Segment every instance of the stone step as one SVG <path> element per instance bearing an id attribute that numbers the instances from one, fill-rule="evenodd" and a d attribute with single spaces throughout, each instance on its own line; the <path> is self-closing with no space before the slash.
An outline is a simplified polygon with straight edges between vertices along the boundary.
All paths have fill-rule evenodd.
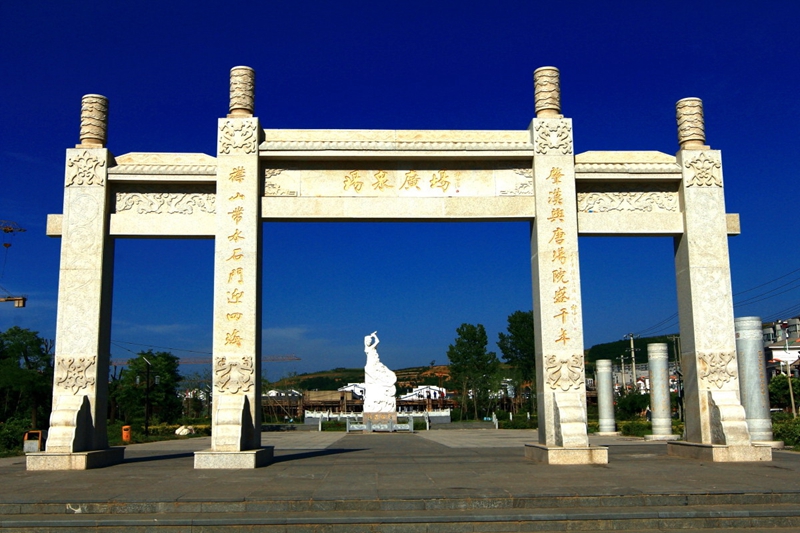
<path id="1" fill-rule="evenodd" d="M 341 513 L 345 512 L 364 513 L 384 512 L 395 513 L 424 513 L 449 511 L 538 512 L 561 510 L 607 509 L 611 512 L 627 512 L 631 510 L 645 510 L 726 509 L 730 510 L 776 508 L 783 506 L 800 509 L 800 492 L 788 491 L 768 493 L 710 493 L 565 496 L 451 498 L 386 499 L 284 500 L 233 499 L 150 501 L 83 501 L 79 500 L 7 503 L 0 504 L 0 518 L 17 515 L 100 514 L 124 515 L 145 513 L 156 514 L 233 513 Z"/>
<path id="2" fill-rule="evenodd" d="M 518 509 L 458 509 L 418 511 L 341 511 L 283 512 L 265 510 L 244 512 L 238 511 L 218 511 L 141 513 L 94 513 L 74 512 L 68 515 L 63 507 L 61 514 L 21 514 L 0 518 L 0 530 L 10 533 L 36 530 L 57 531 L 72 531 L 89 529 L 120 532 L 157 530 L 190 532 L 231 531 L 252 531 L 294 533 L 318 531 L 327 533 L 382 532 L 402 533 L 483 532 L 555 531 L 578 530 L 679 531 L 688 529 L 715 532 L 752 531 L 797 531 L 800 527 L 800 511 L 795 504 L 770 504 L 764 505 L 691 506 L 687 507 L 655 506 L 636 508 L 610 508 L 598 507 Z"/>

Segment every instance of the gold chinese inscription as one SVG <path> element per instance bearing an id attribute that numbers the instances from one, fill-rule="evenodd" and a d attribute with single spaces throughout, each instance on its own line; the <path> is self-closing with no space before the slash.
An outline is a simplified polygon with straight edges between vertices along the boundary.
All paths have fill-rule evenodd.
<path id="1" fill-rule="evenodd" d="M 245 292 L 238 289 L 234 289 L 233 291 L 227 291 L 227 303 L 232 304 L 240 304 Z"/>
<path id="2" fill-rule="evenodd" d="M 413 188 L 417 190 L 421 190 L 419 184 L 420 178 L 418 174 L 415 170 L 411 170 L 405 174 L 405 179 L 403 183 L 400 188 L 402 190 L 409 190 Z"/>
<path id="3" fill-rule="evenodd" d="M 552 183 L 557 184 L 561 184 L 561 179 L 565 176 L 560 168 L 556 167 L 552 167 L 549 175 L 547 179 L 552 181 Z"/>
<path id="4" fill-rule="evenodd" d="M 386 188 L 392 188 L 395 186 L 388 183 L 389 178 L 387 173 L 381 170 L 375 173 L 374 177 L 376 181 L 372 185 L 373 189 L 382 191 Z"/>
<path id="5" fill-rule="evenodd" d="M 244 237 L 241 231 L 242 230 L 236 229 L 234 233 L 233 234 L 228 236 L 228 240 L 232 242 L 237 243 L 241 240 L 244 240 Z"/>
<path id="6" fill-rule="evenodd" d="M 448 181 L 448 176 L 445 170 L 438 171 L 440 172 L 434 173 L 430 181 L 430 188 L 441 188 L 445 193 L 450 185 L 450 181 Z"/>
<path id="7" fill-rule="evenodd" d="M 360 192 L 363 187 L 363 182 L 360 177 L 359 171 L 355 170 L 347 174 L 344 178 L 344 191 L 348 190 L 351 186 L 355 192 Z"/>
<path id="8" fill-rule="evenodd" d="M 226 214 L 232 215 L 231 216 L 232 220 L 238 225 L 241 221 L 243 217 L 244 208 L 240 206 L 238 206 L 231 211 Z"/>
<path id="9" fill-rule="evenodd" d="M 242 259 L 243 257 L 243 253 L 242 248 L 234 248 L 230 257 L 225 260 L 228 261 L 238 261 Z"/>
<path id="10" fill-rule="evenodd" d="M 240 348 L 242 343 L 242 338 L 238 329 L 235 329 L 230 332 L 226 334 L 225 345 L 235 345 Z"/>
<path id="11" fill-rule="evenodd" d="M 239 312 L 236 312 L 232 313 L 227 313 L 225 318 L 229 321 L 238 321 L 242 318 L 243 314 L 243 313 Z"/>
<path id="12" fill-rule="evenodd" d="M 228 277 L 228 283 L 235 282 L 242 284 L 244 283 L 243 272 L 243 268 L 239 267 L 231 270 Z"/>
<path id="13" fill-rule="evenodd" d="M 229 175 L 229 180 L 232 182 L 236 182 L 240 183 L 244 180 L 245 176 L 245 171 L 244 167 L 236 167 L 232 169 Z"/>

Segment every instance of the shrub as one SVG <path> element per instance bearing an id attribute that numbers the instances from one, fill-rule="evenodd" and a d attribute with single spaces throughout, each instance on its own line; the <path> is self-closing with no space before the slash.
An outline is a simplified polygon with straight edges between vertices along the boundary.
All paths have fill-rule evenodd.
<path id="1" fill-rule="evenodd" d="M 627 436 L 632 436 L 643 437 L 647 434 L 652 434 L 651 424 L 650 422 L 639 420 L 634 420 L 632 421 L 619 422 L 621 434 Z"/>
<path id="2" fill-rule="evenodd" d="M 538 426 L 537 422 L 535 418 L 527 419 L 527 417 L 520 416 L 515 418 L 512 420 L 500 420 L 498 425 L 500 429 L 536 429 Z"/>
<path id="3" fill-rule="evenodd" d="M 800 419 L 789 419 L 779 422 L 773 422 L 773 438 L 776 440 L 782 440 L 788 446 L 796 446 L 800 445 Z"/>
<path id="4" fill-rule="evenodd" d="M 346 422 L 342 421 L 331 420 L 329 421 L 322 421 L 322 431 L 346 431 Z"/>
<path id="5" fill-rule="evenodd" d="M 30 429 L 30 424 L 29 420 L 23 420 L 12 418 L 8 418 L 5 423 L 0 423 L 0 452 L 18 451 L 22 449 L 24 433 Z"/>

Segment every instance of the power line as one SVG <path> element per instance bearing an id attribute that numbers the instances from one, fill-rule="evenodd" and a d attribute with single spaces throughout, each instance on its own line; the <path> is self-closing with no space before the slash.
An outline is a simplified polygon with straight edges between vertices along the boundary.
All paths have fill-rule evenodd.
<path id="1" fill-rule="evenodd" d="M 796 277 L 779 286 L 762 293 L 733 304 L 733 308 L 740 308 L 779 296 L 782 296 L 791 291 L 800 288 L 800 277 Z M 639 335 L 651 334 L 652 335 L 665 330 L 678 324 L 675 321 L 679 314 L 675 313 L 668 317 L 638 332 Z M 772 284 L 796 273 L 800 272 L 800 268 L 798 268 L 771 280 L 734 294 L 734 298 L 755 290 Z M 768 316 L 783 316 L 800 312 L 800 304 L 770 315 Z M 782 289 L 784 289 L 780 292 L 776 292 Z"/>

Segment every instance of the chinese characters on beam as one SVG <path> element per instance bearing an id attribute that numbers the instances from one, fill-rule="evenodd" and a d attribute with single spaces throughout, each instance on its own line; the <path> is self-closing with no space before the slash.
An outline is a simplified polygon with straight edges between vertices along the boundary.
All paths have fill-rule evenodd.
<path id="1" fill-rule="evenodd" d="M 396 187 L 391 182 L 390 174 L 383 170 L 379 170 L 374 172 L 368 171 L 353 170 L 343 176 L 343 191 L 351 190 L 358 194 L 364 189 L 365 179 L 369 180 L 370 185 L 374 191 L 385 191 Z M 430 190 L 439 189 L 446 193 L 451 184 L 451 178 L 446 170 L 440 170 L 431 174 L 431 178 L 425 178 L 415 169 L 404 173 L 404 180 L 398 190 L 405 191 L 415 190 L 422 191 L 421 185 L 427 183 Z"/>

